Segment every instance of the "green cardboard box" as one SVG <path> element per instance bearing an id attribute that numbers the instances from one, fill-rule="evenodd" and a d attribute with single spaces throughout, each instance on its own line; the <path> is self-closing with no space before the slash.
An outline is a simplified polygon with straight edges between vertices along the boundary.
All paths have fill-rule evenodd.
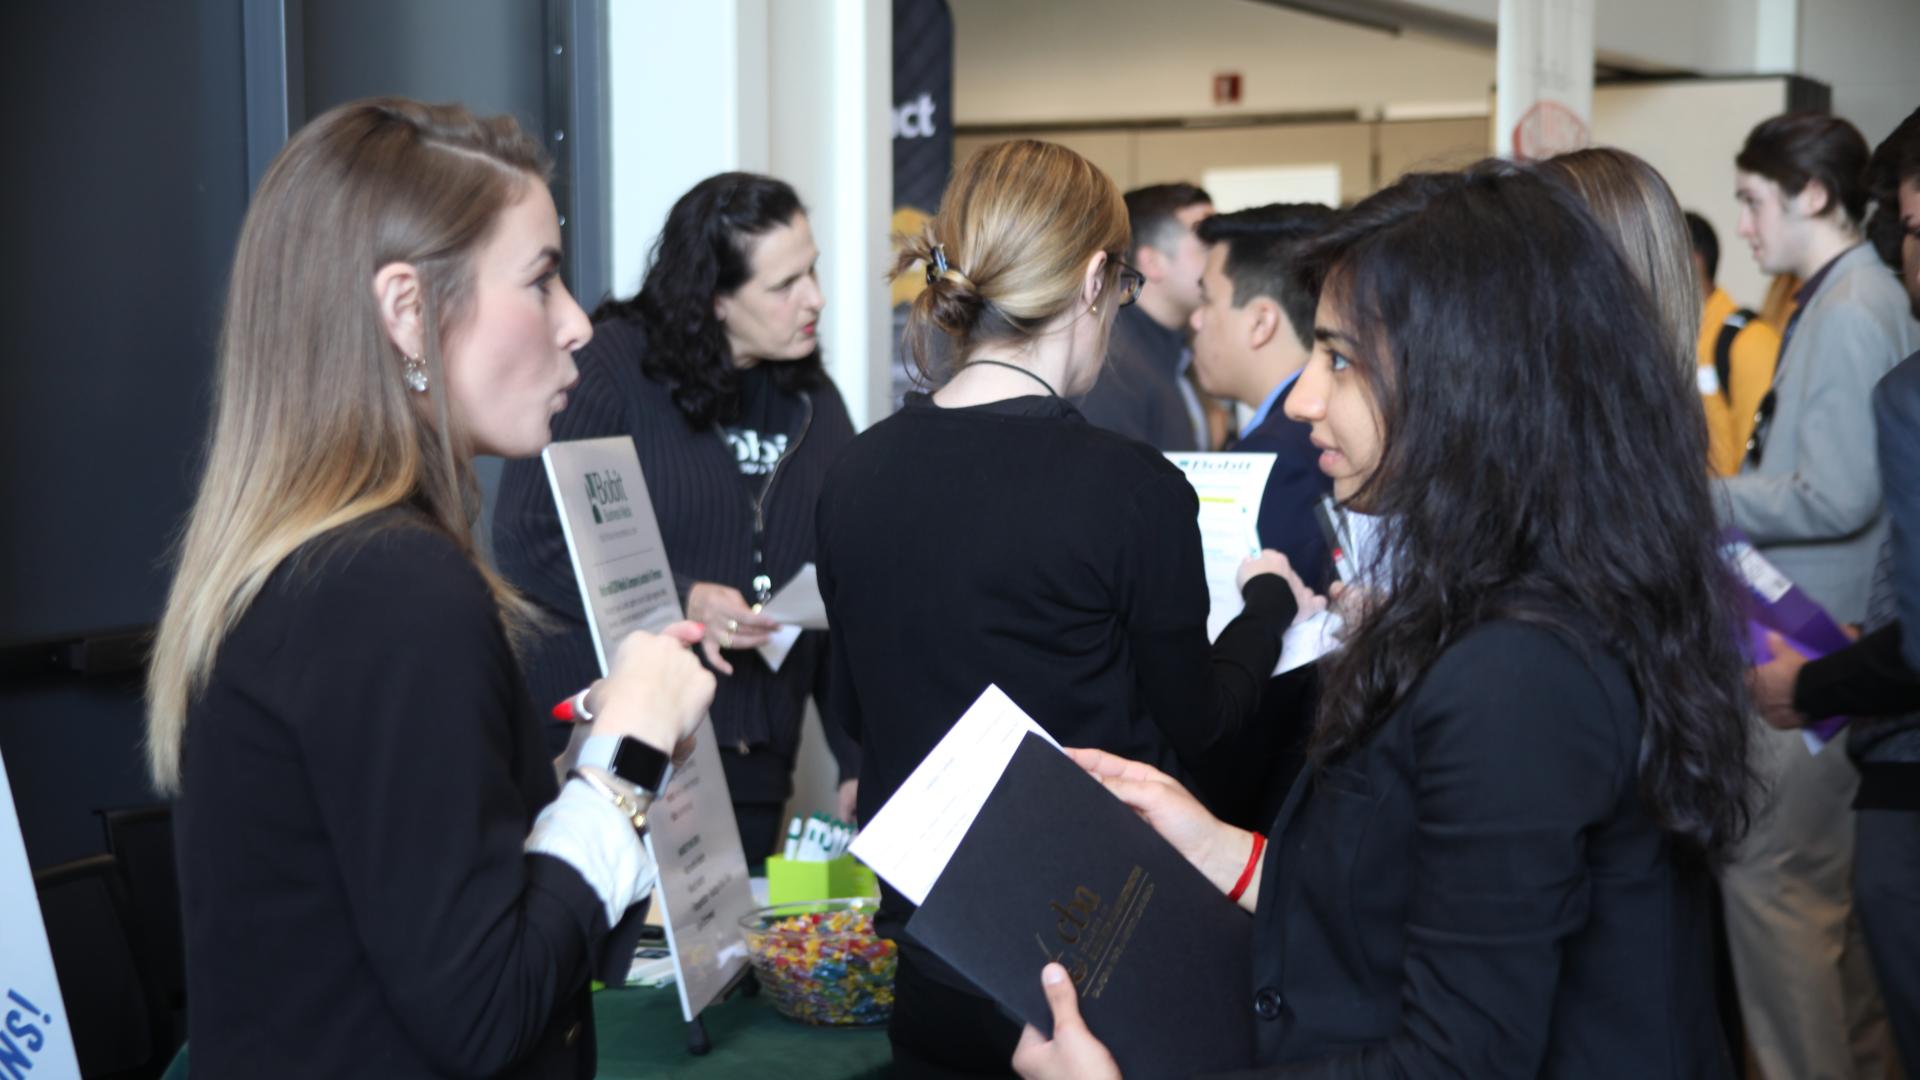
<path id="1" fill-rule="evenodd" d="M 816 900 L 879 896 L 876 875 L 850 854 L 828 861 L 791 861 L 774 854 L 766 862 L 770 905 Z"/>

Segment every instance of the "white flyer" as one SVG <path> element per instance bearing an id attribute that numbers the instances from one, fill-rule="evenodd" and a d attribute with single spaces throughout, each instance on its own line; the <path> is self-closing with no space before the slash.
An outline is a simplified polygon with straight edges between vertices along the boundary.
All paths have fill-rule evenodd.
<path id="1" fill-rule="evenodd" d="M 667 931 L 683 1013 L 689 1022 L 731 984 L 748 960 L 740 919 L 754 909 L 747 867 L 710 719 L 701 721 L 690 760 L 678 767 L 650 813 L 647 847 L 659 870 L 656 898 Z M 655 632 L 683 617 L 658 525 L 630 436 L 550 444 L 541 454 L 557 506 L 602 672 L 619 641 L 634 629 Z"/>
<path id="2" fill-rule="evenodd" d="M 1196 452 L 1169 452 L 1166 458 L 1183 471 L 1199 498 L 1198 518 L 1210 603 L 1207 627 L 1209 640 L 1217 639 L 1223 629 L 1245 606 L 1236 580 L 1240 564 L 1261 551 L 1257 520 L 1267 481 L 1278 455 L 1270 453 Z"/>
<path id="3" fill-rule="evenodd" d="M 1058 743 L 996 685 L 989 685 L 857 835 L 850 851 L 914 904 L 921 904 L 943 872 L 1028 731 L 1058 747 Z"/>

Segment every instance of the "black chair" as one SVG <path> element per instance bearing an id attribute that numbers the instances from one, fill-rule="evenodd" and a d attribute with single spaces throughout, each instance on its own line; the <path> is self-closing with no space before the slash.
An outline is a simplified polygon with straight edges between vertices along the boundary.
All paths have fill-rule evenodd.
<path id="1" fill-rule="evenodd" d="M 148 1080 L 159 1075 L 171 1056 L 164 1007 L 142 965 L 138 933 L 128 916 L 128 902 L 117 861 L 113 855 L 96 855 L 36 872 L 36 889 L 82 1075 L 103 1080 Z"/>
<path id="2" fill-rule="evenodd" d="M 130 903 L 131 920 L 140 943 L 142 964 L 167 1010 L 171 1050 L 186 1038 L 186 992 L 183 930 L 169 806 L 157 805 L 101 810 L 109 853 L 116 857 Z"/>

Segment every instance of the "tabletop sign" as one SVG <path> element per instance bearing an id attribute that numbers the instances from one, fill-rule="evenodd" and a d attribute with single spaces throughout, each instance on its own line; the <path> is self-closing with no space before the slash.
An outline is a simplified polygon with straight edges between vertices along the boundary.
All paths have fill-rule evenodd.
<path id="1" fill-rule="evenodd" d="M 746 863 L 710 719 L 702 719 L 691 760 L 676 769 L 665 791 L 649 812 L 648 849 L 660 872 L 656 898 L 662 909 L 684 1016 L 690 1021 L 728 987 L 749 961 L 740 920 L 754 909 Z M 655 632 L 683 617 L 659 527 L 630 436 L 549 444 L 542 455 L 603 673 L 619 641 L 632 630 Z"/>
<path id="2" fill-rule="evenodd" d="M 1207 626 L 1209 640 L 1214 640 L 1245 606 L 1236 578 L 1241 563 L 1262 551 L 1257 522 L 1267 482 L 1278 455 L 1271 453 L 1202 452 L 1169 452 L 1165 457 L 1183 472 L 1199 497 L 1198 519 L 1210 604 Z"/>
<path id="3" fill-rule="evenodd" d="M 40 906 L 3 760 L 0 760 L 0 1078 L 80 1076 L 79 1068 L 45 932 Z"/>

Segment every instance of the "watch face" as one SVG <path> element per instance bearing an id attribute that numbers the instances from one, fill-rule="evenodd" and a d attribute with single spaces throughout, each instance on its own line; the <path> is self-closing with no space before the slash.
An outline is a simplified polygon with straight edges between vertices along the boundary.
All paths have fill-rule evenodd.
<path id="1" fill-rule="evenodd" d="M 634 738 L 622 736 L 609 768 L 614 774 L 650 793 L 658 794 L 665 778 L 670 760 L 668 755 Z"/>

